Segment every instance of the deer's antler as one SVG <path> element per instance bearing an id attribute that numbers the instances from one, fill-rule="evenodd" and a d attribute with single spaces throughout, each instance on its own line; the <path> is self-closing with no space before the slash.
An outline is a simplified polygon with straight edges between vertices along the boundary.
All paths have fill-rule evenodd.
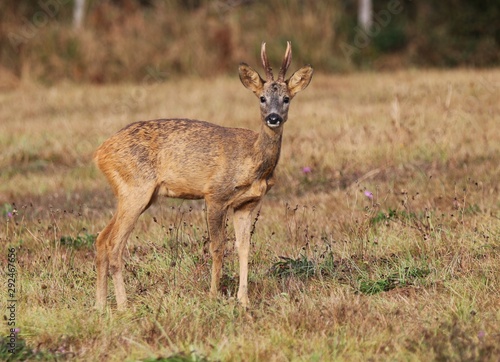
<path id="1" fill-rule="evenodd" d="M 278 81 L 284 81 L 285 75 L 291 63 L 292 57 L 291 42 L 287 40 L 287 47 L 286 49 L 284 58 L 280 69 L 278 77 Z"/>
<path id="2" fill-rule="evenodd" d="M 264 42 L 262 43 L 261 52 L 261 58 L 263 66 L 265 70 L 266 76 L 266 82 L 271 81 L 275 80 L 274 79 L 271 66 L 270 67 L 266 52 L 266 43 Z"/>

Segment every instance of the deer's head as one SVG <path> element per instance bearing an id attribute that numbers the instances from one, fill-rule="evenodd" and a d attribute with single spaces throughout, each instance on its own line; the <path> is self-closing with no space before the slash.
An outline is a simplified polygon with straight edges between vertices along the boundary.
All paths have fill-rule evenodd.
<path id="1" fill-rule="evenodd" d="M 266 77 L 265 81 L 254 69 L 242 62 L 239 67 L 239 73 L 240 79 L 245 87 L 253 91 L 260 101 L 261 117 L 267 126 L 272 129 L 278 129 L 287 121 L 289 106 L 292 99 L 298 92 L 306 88 L 312 79 L 313 71 L 311 66 L 307 65 L 298 70 L 287 80 L 285 80 L 285 74 L 290 65 L 292 56 L 291 43 L 287 41 L 287 47 L 277 80 L 275 80 L 267 56 L 265 43 L 262 43 L 261 54 L 262 63 L 265 70 Z"/>

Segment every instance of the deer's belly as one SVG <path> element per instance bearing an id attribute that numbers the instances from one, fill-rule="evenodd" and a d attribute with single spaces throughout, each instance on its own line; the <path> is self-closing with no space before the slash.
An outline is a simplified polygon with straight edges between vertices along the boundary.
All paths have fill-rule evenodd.
<path id="1" fill-rule="evenodd" d="M 192 188 L 187 185 L 179 185 L 162 183 L 158 190 L 158 195 L 163 196 L 174 198 L 189 199 L 200 199 L 204 198 L 204 194 L 200 190 Z"/>

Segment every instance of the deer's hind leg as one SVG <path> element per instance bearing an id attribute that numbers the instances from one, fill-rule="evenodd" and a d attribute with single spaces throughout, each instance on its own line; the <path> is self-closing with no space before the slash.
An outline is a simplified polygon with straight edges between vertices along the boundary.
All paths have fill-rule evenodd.
<path id="1" fill-rule="evenodd" d="M 107 292 L 106 283 L 107 271 L 103 269 L 108 269 L 113 279 L 118 311 L 126 308 L 127 300 L 123 275 L 123 254 L 128 238 L 134 227 L 139 217 L 150 205 L 154 197 L 155 191 L 154 186 L 148 187 L 144 184 L 139 188 L 131 188 L 122 193 L 118 197 L 118 204 L 116 213 L 112 220 L 103 232 L 107 232 L 106 233 L 100 243 L 106 243 L 105 247 L 107 260 L 104 264 L 98 257 L 98 263 L 101 262 L 101 267 L 98 266 L 98 306 L 104 306 Z"/>
<path id="2" fill-rule="evenodd" d="M 207 199 L 207 217 L 209 232 L 210 246 L 210 250 L 212 258 L 212 262 L 211 285 L 210 292 L 212 296 L 216 296 L 219 288 L 222 270 L 222 266 L 226 240 L 225 231 L 225 226 L 227 211 L 227 207 L 220 206 L 216 204 L 211 204 Z"/>
<path id="3" fill-rule="evenodd" d="M 96 303 L 95 307 L 99 310 L 103 310 L 106 306 L 107 292 L 107 279 L 109 267 L 109 262 L 107 250 L 107 246 L 110 233 L 114 226 L 116 218 L 116 213 L 108 224 L 98 236 L 96 242 L 96 263 L 97 275 L 96 298 Z"/>

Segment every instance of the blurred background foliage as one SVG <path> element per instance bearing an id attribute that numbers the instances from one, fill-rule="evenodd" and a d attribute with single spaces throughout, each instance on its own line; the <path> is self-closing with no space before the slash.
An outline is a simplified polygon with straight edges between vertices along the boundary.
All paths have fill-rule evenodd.
<path id="1" fill-rule="evenodd" d="M 277 1 L 253 0 L 85 0 L 85 16 L 80 28 L 73 25 L 74 0 L 19 0 L 0 2 L 0 84 L 12 79 L 34 81 L 49 84 L 64 80 L 95 83 L 131 81 L 148 82 L 160 81 L 170 77 L 190 75 L 206 77 L 236 72 L 238 62 L 245 61 L 260 68 L 256 63 L 261 42 L 267 40 L 269 56 L 274 64 L 279 64 L 286 40 L 292 40 L 295 66 L 310 63 L 321 72 L 342 72 L 360 69 L 393 69 L 410 66 L 427 67 L 491 67 L 500 64 L 500 0 L 471 1 L 467 0 L 434 1 L 430 0 L 373 0 L 373 24 L 370 30 L 364 32 L 358 24 L 358 0 L 299 0 Z"/>

